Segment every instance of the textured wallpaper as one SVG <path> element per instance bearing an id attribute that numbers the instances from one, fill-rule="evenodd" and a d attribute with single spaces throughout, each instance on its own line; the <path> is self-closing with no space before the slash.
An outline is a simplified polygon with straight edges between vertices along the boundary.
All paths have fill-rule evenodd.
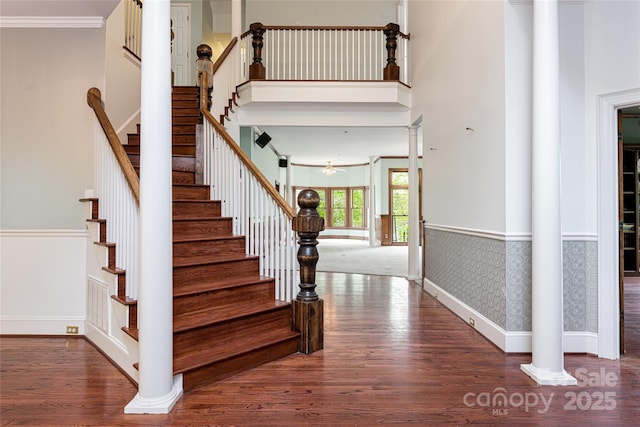
<path id="1" fill-rule="evenodd" d="M 433 229 L 426 229 L 426 260 L 425 277 L 480 313 L 507 331 L 531 331 L 531 241 L 507 241 Z M 564 330 L 597 332 L 597 243 L 593 241 L 563 241 L 564 317 Z"/>
<path id="2" fill-rule="evenodd" d="M 432 229 L 426 229 L 426 277 L 432 282 L 482 314 L 501 327 L 506 329 L 506 267 L 504 241 Z"/>

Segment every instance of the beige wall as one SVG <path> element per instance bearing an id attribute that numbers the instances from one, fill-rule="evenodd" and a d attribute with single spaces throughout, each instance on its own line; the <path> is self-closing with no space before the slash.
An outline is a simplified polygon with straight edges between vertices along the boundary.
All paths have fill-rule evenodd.
<path id="1" fill-rule="evenodd" d="M 102 88 L 104 81 L 104 51 L 105 29 L 22 29 L 2 28 L 0 32 L 1 115 L 0 138 L 1 160 L 1 206 L 0 229 L 84 229 L 85 221 L 82 205 L 78 201 L 86 189 L 93 187 L 93 114 L 86 102 L 86 91 L 93 86 Z"/>
<path id="2" fill-rule="evenodd" d="M 126 130 L 119 135 L 123 143 L 126 143 L 126 132 L 135 133 L 135 124 L 139 122 L 139 117 L 136 113 L 140 107 L 140 62 L 123 49 L 123 41 L 125 17 L 124 2 L 120 4 L 108 18 L 106 31 L 105 66 L 105 83 L 102 95 L 107 113 L 116 131 L 126 125 Z"/>
<path id="3" fill-rule="evenodd" d="M 409 1 L 410 56 L 412 83 L 412 121 L 423 116 L 423 191 L 426 220 L 433 224 L 497 232 L 505 232 L 505 23 L 503 1 Z"/>

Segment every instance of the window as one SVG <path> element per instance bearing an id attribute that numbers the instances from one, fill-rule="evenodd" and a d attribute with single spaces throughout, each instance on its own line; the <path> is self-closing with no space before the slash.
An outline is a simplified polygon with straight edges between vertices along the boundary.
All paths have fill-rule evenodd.
<path id="1" fill-rule="evenodd" d="M 352 227 L 357 228 L 364 228 L 365 220 L 364 214 L 365 210 L 364 197 L 364 188 L 351 188 L 351 223 Z"/>
<path id="2" fill-rule="evenodd" d="M 347 219 L 346 215 L 347 209 L 347 189 L 334 189 L 329 190 L 331 191 L 331 227 L 347 227 Z"/>
<path id="3" fill-rule="evenodd" d="M 344 188 L 312 188 L 320 195 L 320 204 L 318 210 L 319 215 L 325 218 L 325 226 L 329 228 L 364 228 L 367 226 L 366 217 L 366 191 L 365 187 L 348 187 Z M 302 187 L 294 188 L 296 201 L 297 196 L 303 189 Z"/>

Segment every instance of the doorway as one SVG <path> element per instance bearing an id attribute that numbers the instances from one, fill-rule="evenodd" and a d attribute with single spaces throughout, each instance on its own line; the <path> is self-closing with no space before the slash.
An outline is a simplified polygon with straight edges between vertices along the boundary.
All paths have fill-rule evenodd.
<path id="1" fill-rule="evenodd" d="M 190 59 L 191 29 L 190 19 L 191 11 L 191 5 L 184 3 L 176 3 L 171 5 L 171 23 L 173 36 L 171 54 L 171 65 L 174 79 L 173 81 L 175 86 L 186 86 L 191 85 L 191 63 Z"/>
<path id="2" fill-rule="evenodd" d="M 619 183 L 619 220 L 620 224 L 619 235 L 620 250 L 619 273 L 619 303 L 620 355 L 630 352 L 637 354 L 640 349 L 640 312 L 639 308 L 640 288 L 640 105 L 618 109 L 617 114 L 618 145 L 619 161 L 618 165 Z"/>
<path id="3" fill-rule="evenodd" d="M 409 173 L 407 168 L 402 169 L 389 169 L 389 175 L 388 179 L 389 187 L 389 222 L 388 226 L 390 230 L 391 245 L 408 245 L 409 216 Z M 418 188 L 419 200 L 418 204 L 419 208 L 419 218 L 422 218 L 422 169 L 418 170 L 419 181 Z"/>

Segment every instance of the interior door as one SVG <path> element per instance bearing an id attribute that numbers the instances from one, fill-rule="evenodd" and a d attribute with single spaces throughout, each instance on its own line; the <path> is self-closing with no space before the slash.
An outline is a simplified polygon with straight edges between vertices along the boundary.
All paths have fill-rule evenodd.
<path id="1" fill-rule="evenodd" d="M 192 85 L 191 80 L 191 63 L 190 59 L 191 29 L 190 19 L 191 5 L 189 4 L 176 3 L 171 5 L 171 10 L 172 30 L 174 37 L 172 44 L 171 60 L 174 77 L 174 85 L 179 86 L 185 86 Z"/>
<path id="2" fill-rule="evenodd" d="M 624 231 L 623 227 L 624 217 L 623 173 L 623 152 L 624 154 L 622 135 L 622 115 L 621 111 L 618 111 L 618 171 L 619 183 L 618 181 L 619 195 L 618 199 L 619 201 L 619 305 L 620 315 L 619 319 L 620 327 L 620 354 L 624 354 L 625 350 L 624 333 Z"/>

